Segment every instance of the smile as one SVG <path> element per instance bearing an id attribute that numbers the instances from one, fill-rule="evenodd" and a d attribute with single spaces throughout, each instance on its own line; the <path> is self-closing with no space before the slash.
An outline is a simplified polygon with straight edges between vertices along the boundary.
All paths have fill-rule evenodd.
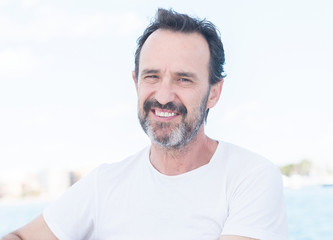
<path id="1" fill-rule="evenodd" d="M 164 118 L 172 117 L 180 114 L 173 112 L 163 111 L 155 109 L 154 113 L 155 113 L 156 116 Z"/>

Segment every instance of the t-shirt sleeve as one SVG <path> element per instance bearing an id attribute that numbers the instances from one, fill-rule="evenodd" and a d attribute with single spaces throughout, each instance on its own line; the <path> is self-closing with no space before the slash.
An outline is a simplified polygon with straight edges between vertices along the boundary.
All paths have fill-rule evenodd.
<path id="1" fill-rule="evenodd" d="M 97 168 L 85 177 L 80 180 L 72 186 L 56 201 L 50 204 L 43 212 L 43 216 L 48 226 L 58 239 L 64 240 L 83 239 L 90 239 L 94 227 L 95 199 L 96 196 L 95 191 L 95 184 L 97 177 Z"/>
<path id="2" fill-rule="evenodd" d="M 287 220 L 281 175 L 278 169 L 273 165 L 269 163 L 254 168 L 242 176 L 232 188 L 229 199 L 228 198 L 229 206 L 228 216 L 224 225 L 222 235 L 233 235 L 244 236 L 262 240 L 284 240 L 288 239 Z"/>

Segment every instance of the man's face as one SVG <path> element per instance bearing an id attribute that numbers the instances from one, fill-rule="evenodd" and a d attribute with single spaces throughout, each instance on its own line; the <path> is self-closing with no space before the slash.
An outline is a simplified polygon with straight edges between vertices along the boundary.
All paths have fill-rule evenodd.
<path id="1" fill-rule="evenodd" d="M 179 148 L 184 146 L 194 138 L 202 126 L 204 119 L 210 93 L 209 80 L 209 59 L 210 55 L 208 45 L 205 39 L 200 35 L 196 33 L 180 33 L 167 30 L 158 30 L 149 36 L 143 46 L 140 54 L 138 78 L 136 81 L 138 96 L 138 115 L 141 125 L 152 141 L 166 148 Z"/>

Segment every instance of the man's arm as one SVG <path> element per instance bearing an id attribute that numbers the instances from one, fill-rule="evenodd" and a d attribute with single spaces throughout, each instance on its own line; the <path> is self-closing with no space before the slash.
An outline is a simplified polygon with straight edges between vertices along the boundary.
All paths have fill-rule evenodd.
<path id="1" fill-rule="evenodd" d="M 245 237 L 240 236 L 224 235 L 222 236 L 221 236 L 219 240 L 257 240 L 257 239 Z"/>
<path id="2" fill-rule="evenodd" d="M 11 233 L 3 237 L 2 240 L 46 240 L 44 239 L 51 240 L 58 240 L 56 237 L 49 228 L 44 219 L 42 215 L 41 215 L 26 225 Z"/>

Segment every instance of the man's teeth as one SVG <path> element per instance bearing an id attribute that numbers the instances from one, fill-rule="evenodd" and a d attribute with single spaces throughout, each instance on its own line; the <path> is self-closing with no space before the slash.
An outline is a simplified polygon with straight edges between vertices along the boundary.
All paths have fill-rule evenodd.
<path id="1" fill-rule="evenodd" d="M 171 117 L 176 115 L 176 113 L 165 112 L 155 111 L 155 114 L 160 117 Z"/>

